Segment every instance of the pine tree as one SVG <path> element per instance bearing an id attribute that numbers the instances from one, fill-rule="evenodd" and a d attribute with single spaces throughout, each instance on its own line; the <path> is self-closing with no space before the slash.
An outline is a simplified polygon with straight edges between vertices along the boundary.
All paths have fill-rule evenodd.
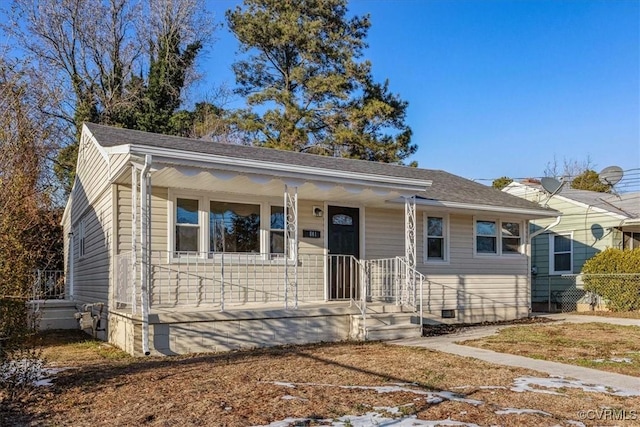
<path id="1" fill-rule="evenodd" d="M 371 75 L 371 62 L 361 59 L 367 45 L 365 41 L 370 24 L 369 16 L 347 18 L 346 0 L 303 0 L 295 2 L 275 0 L 244 0 L 244 6 L 227 12 L 228 25 L 239 41 L 245 57 L 233 65 L 238 86 L 237 93 L 246 97 L 248 108 L 235 114 L 235 125 L 245 133 L 249 142 L 275 148 L 387 162 L 400 163 L 416 151 L 417 147 L 411 144 L 411 130 L 405 123 L 407 103 L 389 91 L 388 81 L 383 84 L 374 82 Z"/>

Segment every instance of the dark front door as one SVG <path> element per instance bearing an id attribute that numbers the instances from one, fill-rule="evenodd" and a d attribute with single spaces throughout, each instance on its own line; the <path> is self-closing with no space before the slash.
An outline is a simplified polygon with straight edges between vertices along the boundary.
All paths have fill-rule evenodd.
<path id="1" fill-rule="evenodd" d="M 359 209 L 339 206 L 328 206 L 328 249 L 329 253 L 328 272 L 330 290 L 329 295 L 331 300 L 358 298 L 358 281 L 359 273 L 356 261 L 360 257 L 359 231 Z"/>

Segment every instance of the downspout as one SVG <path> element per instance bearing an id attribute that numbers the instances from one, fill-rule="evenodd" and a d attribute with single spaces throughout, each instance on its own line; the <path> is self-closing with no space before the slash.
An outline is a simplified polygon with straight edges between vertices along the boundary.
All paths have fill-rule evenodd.
<path id="1" fill-rule="evenodd" d="M 149 306 L 148 295 L 150 272 L 150 250 L 149 246 L 150 242 L 149 234 L 150 222 L 150 191 L 149 193 L 150 182 L 149 171 L 151 167 L 152 159 L 152 155 L 146 155 L 144 166 L 141 172 L 141 196 L 140 194 L 141 201 L 140 205 L 141 213 L 141 260 L 143 265 L 141 267 L 141 304 L 142 326 L 142 347 L 144 355 L 150 355 L 149 344 Z"/>
<path id="2" fill-rule="evenodd" d="M 532 289 L 532 252 L 532 242 L 535 237 L 546 232 L 560 224 L 562 216 L 563 215 L 559 215 L 554 222 L 549 225 L 543 229 L 537 231 L 528 235 L 527 253 L 527 259 L 528 275 L 527 273 L 528 281 L 528 293 L 529 315 L 532 311 L 532 303 L 531 299 Z"/>

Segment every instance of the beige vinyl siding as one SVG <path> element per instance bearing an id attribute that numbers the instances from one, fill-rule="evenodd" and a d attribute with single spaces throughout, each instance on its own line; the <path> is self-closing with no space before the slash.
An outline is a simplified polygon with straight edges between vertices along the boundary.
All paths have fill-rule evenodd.
<path id="1" fill-rule="evenodd" d="M 74 238 L 74 299 L 83 303 L 108 302 L 108 296 L 110 272 L 110 253 L 112 234 L 112 193 L 108 191 L 95 201 L 92 208 L 88 209 L 79 220 L 85 222 L 85 251 L 84 256 L 80 257 L 78 238 Z"/>
<path id="2" fill-rule="evenodd" d="M 130 162 L 130 154 L 111 154 L 109 157 L 109 174 L 110 178 L 115 178 L 115 174 L 127 167 Z M 123 173 L 127 173 L 126 171 Z"/>
<path id="3" fill-rule="evenodd" d="M 417 211 L 417 246 L 416 250 L 418 270 L 427 276 L 423 286 L 423 300 L 425 313 L 437 317 L 441 316 L 441 310 L 455 309 L 458 320 L 468 322 L 511 319 L 528 315 L 528 292 L 527 257 L 523 255 L 497 256 L 478 256 L 474 254 L 473 235 L 474 219 L 472 215 L 449 214 L 449 260 L 445 262 L 424 263 L 424 211 Z M 400 209 L 366 209 L 365 227 L 366 239 L 366 259 L 388 258 L 404 255 L 404 211 Z M 434 216 L 442 216 L 442 213 L 433 213 Z"/>
<path id="4" fill-rule="evenodd" d="M 424 264 L 422 257 L 418 257 L 418 269 L 427 277 L 427 282 L 423 284 L 423 301 L 425 312 L 437 316 L 441 314 L 441 310 L 455 309 L 457 318 L 466 322 L 502 320 L 525 316 L 528 312 L 528 292 L 527 257 L 523 255 L 493 256 L 474 255 L 474 217 L 470 215 L 450 214 L 449 219 L 449 260 L 445 263 L 436 262 Z M 424 217 L 420 214 L 419 219 L 419 249 L 424 248 Z"/>
<path id="5" fill-rule="evenodd" d="M 108 162 L 100 152 L 98 148 L 89 138 L 84 136 L 80 144 L 76 174 L 76 180 L 71 197 L 71 223 L 74 227 L 79 218 L 83 215 L 86 209 L 109 187 L 108 168 Z"/>
<path id="6" fill-rule="evenodd" d="M 368 259 L 376 259 L 391 258 L 405 255 L 405 245 L 404 210 L 400 209 L 383 209 L 365 208 L 365 257 Z"/>

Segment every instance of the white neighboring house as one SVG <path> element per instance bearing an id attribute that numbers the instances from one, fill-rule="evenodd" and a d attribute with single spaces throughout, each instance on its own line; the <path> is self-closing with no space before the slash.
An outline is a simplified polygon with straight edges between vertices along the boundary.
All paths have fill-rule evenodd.
<path id="1" fill-rule="evenodd" d="M 420 322 L 471 322 L 505 320 L 526 317 L 530 311 L 528 241 L 529 220 L 554 217 L 558 212 L 442 171 L 203 141 L 90 124 L 83 125 L 75 181 L 64 215 L 67 294 L 78 304 L 104 303 L 99 336 L 134 354 L 175 354 L 284 344 L 355 339 L 379 339 L 421 335 Z"/>
<path id="2" fill-rule="evenodd" d="M 532 282 L 532 302 L 535 307 L 545 308 L 550 303 L 559 303 L 563 293 L 574 286 L 574 277 L 564 277 L 579 274 L 585 261 L 606 248 L 634 249 L 640 247 L 640 192 L 624 193 L 620 195 L 573 189 L 566 184 L 559 193 L 550 198 L 536 179 L 530 179 L 519 182 L 513 182 L 502 190 L 505 192 L 553 209 L 561 213 L 560 222 L 556 224 L 547 232 L 541 234 L 533 239 L 531 252 L 532 266 L 536 272 Z M 543 229 L 555 222 L 554 218 L 531 220 L 531 233 Z"/>

